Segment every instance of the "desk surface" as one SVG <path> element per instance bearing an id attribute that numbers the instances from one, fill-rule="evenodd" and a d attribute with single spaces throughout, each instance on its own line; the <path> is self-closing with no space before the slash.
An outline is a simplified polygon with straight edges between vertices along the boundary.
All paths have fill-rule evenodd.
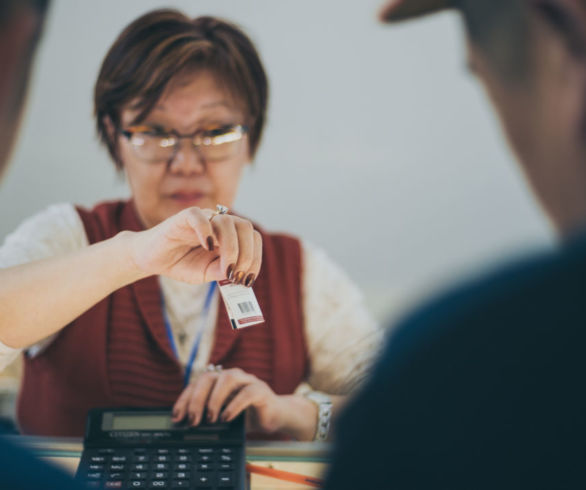
<path id="1" fill-rule="evenodd" d="M 318 478 L 322 477 L 327 464 L 330 445 L 325 443 L 281 442 L 267 441 L 249 441 L 246 447 L 246 460 L 256 465 L 260 465 L 297 473 Z M 41 457 L 63 467 L 73 474 L 77 467 L 83 446 L 81 439 L 69 438 L 52 438 L 20 436 L 13 439 L 13 440 L 30 448 Z M 251 474 L 251 490 L 275 489 L 304 490 L 312 487 L 284 481 L 256 474 Z"/>

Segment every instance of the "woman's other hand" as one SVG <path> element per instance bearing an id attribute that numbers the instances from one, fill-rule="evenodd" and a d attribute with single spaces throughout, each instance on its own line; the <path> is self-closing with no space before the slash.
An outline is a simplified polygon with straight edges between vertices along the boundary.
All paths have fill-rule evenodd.
<path id="1" fill-rule="evenodd" d="M 234 368 L 221 371 L 212 371 L 204 373 L 186 387 L 175 404 L 173 410 L 173 420 L 177 423 L 186 417 L 191 425 L 197 425 L 201 422 L 205 412 L 208 423 L 223 422 L 228 422 L 232 420 L 245 409 L 250 409 L 250 416 L 248 422 L 253 423 L 253 427 L 249 426 L 249 430 L 272 433 L 278 431 L 281 427 L 279 414 L 281 410 L 279 398 L 265 382 L 254 376 L 238 368 Z"/>
<path id="2" fill-rule="evenodd" d="M 182 211 L 151 228 L 142 232 L 135 233 L 131 241 L 131 259 L 138 269 L 147 274 L 163 275 L 182 281 L 194 284 L 230 278 L 236 282 L 250 286 L 258 276 L 262 257 L 262 240 L 260 235 L 247 220 L 227 214 L 215 214 L 212 210 L 193 207 Z"/>
<path id="3" fill-rule="evenodd" d="M 303 397 L 292 395 L 278 395 L 262 380 L 238 368 L 233 368 L 220 371 L 205 372 L 185 388 L 173 407 L 173 422 L 179 422 L 185 419 L 192 425 L 197 425 L 202 421 L 202 417 L 207 413 L 207 422 L 212 423 L 219 421 L 228 423 L 245 410 L 247 411 L 247 431 L 267 433 L 284 432 L 298 439 L 311 440 L 315 431 L 317 416 L 317 409 L 313 403 Z"/>

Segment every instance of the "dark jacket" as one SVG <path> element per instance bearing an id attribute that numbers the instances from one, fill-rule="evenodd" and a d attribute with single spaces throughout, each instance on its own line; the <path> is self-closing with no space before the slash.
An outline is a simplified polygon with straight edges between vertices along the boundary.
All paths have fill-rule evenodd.
<path id="1" fill-rule="evenodd" d="M 515 264 L 480 280 L 466 285 L 426 305 L 407 319 L 390 339 L 371 379 L 343 415 L 338 425 L 334 458 L 327 489 L 421 489 L 586 488 L 586 240 L 584 235 L 558 251 Z"/>

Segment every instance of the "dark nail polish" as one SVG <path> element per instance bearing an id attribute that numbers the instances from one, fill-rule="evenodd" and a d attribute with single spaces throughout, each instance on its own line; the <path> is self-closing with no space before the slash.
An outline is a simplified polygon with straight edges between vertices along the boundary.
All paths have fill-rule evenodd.
<path id="1" fill-rule="evenodd" d="M 214 249 L 214 245 L 213 238 L 210 236 L 207 237 L 207 243 L 208 249 L 211 253 Z"/>
<path id="2" fill-rule="evenodd" d="M 227 271 L 226 275 L 228 280 L 232 280 L 233 278 L 235 264 L 230 264 L 227 269 Z"/>
<path id="3" fill-rule="evenodd" d="M 244 284 L 246 287 L 250 287 L 253 284 L 254 280 L 254 273 L 253 275 L 252 273 L 247 276 L 245 281 Z"/>

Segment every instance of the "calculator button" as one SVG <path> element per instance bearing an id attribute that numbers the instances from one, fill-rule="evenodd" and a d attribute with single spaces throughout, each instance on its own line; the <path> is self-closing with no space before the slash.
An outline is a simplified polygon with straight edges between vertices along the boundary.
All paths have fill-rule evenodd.
<path id="1" fill-rule="evenodd" d="M 173 474 L 173 478 L 177 479 L 178 480 L 182 480 L 189 479 L 190 477 L 190 473 L 188 472 L 177 472 Z"/>
<path id="2" fill-rule="evenodd" d="M 201 454 L 213 454 L 214 450 L 211 448 L 198 448 L 198 453 Z"/>
<path id="3" fill-rule="evenodd" d="M 203 475 L 201 475 L 196 478 L 195 482 L 196 484 L 196 488 L 207 488 L 211 487 L 212 483 L 211 478 L 207 476 Z"/>
<path id="4" fill-rule="evenodd" d="M 111 464 L 109 467 L 110 470 L 115 471 L 124 471 L 125 469 L 125 465 L 123 464 Z"/>
<path id="5" fill-rule="evenodd" d="M 148 464 L 144 463 L 137 463 L 139 464 L 134 464 L 132 467 L 133 470 L 138 471 L 144 471 L 148 470 Z"/>
<path id="6" fill-rule="evenodd" d="M 150 458 L 149 457 L 148 455 L 143 454 L 139 454 L 134 457 L 134 461 L 137 462 L 148 462 Z"/>
<path id="7" fill-rule="evenodd" d="M 179 448 L 178 450 L 177 448 L 177 453 L 180 454 L 191 454 L 191 453 L 190 449 L 184 448 Z"/>
<path id="8" fill-rule="evenodd" d="M 232 456 L 224 454 L 221 454 L 220 457 L 220 462 L 232 462 L 233 460 Z"/>
<path id="9" fill-rule="evenodd" d="M 191 488 L 191 482 L 187 480 L 177 480 L 179 481 L 174 481 L 172 487 L 174 489 L 187 488 Z"/>
<path id="10" fill-rule="evenodd" d="M 106 458 L 103 456 L 91 456 L 90 459 L 91 462 L 96 463 L 101 463 L 105 462 Z"/>
<path id="11" fill-rule="evenodd" d="M 226 488 L 227 487 L 233 487 L 234 483 L 233 477 L 231 473 L 220 473 L 218 477 L 218 486 Z"/>
<path id="12" fill-rule="evenodd" d="M 132 480 L 130 481 L 129 482 L 129 487 L 132 488 L 146 488 L 146 482 L 142 480 Z"/>
<path id="13" fill-rule="evenodd" d="M 155 457 L 155 461 L 166 462 L 170 460 L 170 456 L 166 455 L 158 455 Z"/>
<path id="14" fill-rule="evenodd" d="M 150 482 L 149 488 L 167 488 L 168 486 L 167 481 L 163 480 L 154 480 Z"/>
<path id="15" fill-rule="evenodd" d="M 96 481 L 90 481 L 85 484 L 85 486 L 88 488 L 100 488 L 102 487 L 100 482 Z"/>
<path id="16" fill-rule="evenodd" d="M 199 455 L 198 457 L 198 461 L 201 462 L 210 462 L 214 459 L 213 458 L 211 455 L 207 455 L 206 454 L 202 455 Z"/>
<path id="17" fill-rule="evenodd" d="M 123 482 L 119 480 L 115 481 L 107 481 L 104 486 L 104 488 L 108 489 L 111 488 L 122 488 L 122 484 Z"/>
<path id="18" fill-rule="evenodd" d="M 201 463 L 197 465 L 198 472 L 199 471 L 208 471 L 212 469 L 212 465 L 208 463 Z"/>
<path id="19" fill-rule="evenodd" d="M 108 475 L 108 479 L 111 480 L 119 480 L 123 479 L 124 475 L 123 473 L 117 472 L 115 473 L 109 473 Z"/>
<path id="20" fill-rule="evenodd" d="M 93 480 L 101 479 L 102 477 L 102 473 L 100 472 L 91 472 L 87 473 L 87 478 Z"/>
<path id="21" fill-rule="evenodd" d="M 221 448 L 220 451 L 223 454 L 231 454 L 233 453 L 233 449 L 231 448 Z"/>
<path id="22" fill-rule="evenodd" d="M 98 454 L 103 455 L 114 454 L 115 450 L 110 448 L 103 448 L 98 450 Z"/>
<path id="23" fill-rule="evenodd" d="M 147 472 L 133 472 L 130 474 L 130 478 L 135 480 L 139 480 L 146 479 L 147 477 Z"/>
<path id="24" fill-rule="evenodd" d="M 188 470 L 190 466 L 188 464 L 184 463 L 178 463 L 180 464 L 176 464 L 174 468 L 176 470 L 182 471 L 183 470 Z"/>
<path id="25" fill-rule="evenodd" d="M 153 465 L 153 469 L 156 470 L 168 470 L 169 468 L 169 464 L 165 463 L 157 463 Z"/>
<path id="26" fill-rule="evenodd" d="M 176 459 L 177 461 L 182 462 L 190 462 L 192 461 L 192 457 L 189 455 L 178 455 Z"/>
<path id="27" fill-rule="evenodd" d="M 152 476 L 153 479 L 160 480 L 167 479 L 168 477 L 168 473 L 166 472 L 154 472 Z"/>
<path id="28" fill-rule="evenodd" d="M 111 461 L 116 463 L 120 463 L 128 461 L 126 456 L 112 456 Z"/>
<path id="29" fill-rule="evenodd" d="M 104 469 L 104 465 L 102 464 L 90 464 L 89 466 L 89 470 L 96 471 L 102 470 Z"/>
<path id="30" fill-rule="evenodd" d="M 233 463 L 222 463 L 218 465 L 218 469 L 222 471 L 235 469 Z"/>
<path id="31" fill-rule="evenodd" d="M 161 449 L 157 449 L 157 453 L 160 454 L 169 454 L 169 449 L 165 448 L 159 448 Z"/>

